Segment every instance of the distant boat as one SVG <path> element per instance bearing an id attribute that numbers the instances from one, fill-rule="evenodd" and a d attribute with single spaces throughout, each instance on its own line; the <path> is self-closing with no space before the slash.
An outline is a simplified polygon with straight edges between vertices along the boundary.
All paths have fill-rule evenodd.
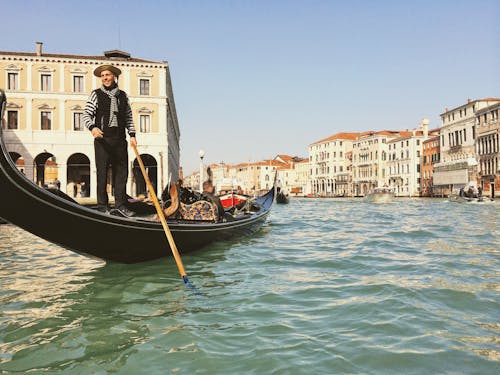
<path id="1" fill-rule="evenodd" d="M 225 193 L 227 194 L 220 195 L 219 198 L 224 208 L 226 209 L 239 206 L 243 203 L 247 201 L 250 197 L 245 195 L 234 193 Z"/>
<path id="2" fill-rule="evenodd" d="M 494 202 L 494 198 L 484 197 L 482 194 L 482 190 L 476 186 L 475 182 L 469 182 L 468 184 L 458 189 L 453 190 L 449 197 L 449 201 L 457 203 L 490 203 Z"/>
<path id="3" fill-rule="evenodd" d="M 492 198 L 481 196 L 467 197 L 469 196 L 461 195 L 456 193 L 452 193 L 449 197 L 449 201 L 451 202 L 458 203 L 493 203 L 496 201 Z"/>
<path id="4" fill-rule="evenodd" d="M 222 204 L 225 209 L 229 209 L 233 207 L 239 207 L 250 198 L 250 196 L 243 194 L 241 187 L 243 184 L 235 178 L 224 177 L 221 181 L 216 184 L 216 189 L 219 193 L 219 198 Z"/>
<path id="5" fill-rule="evenodd" d="M 276 203 L 279 204 L 288 204 L 289 202 L 289 198 L 288 194 L 284 193 L 284 191 L 283 190 L 279 190 L 276 197 Z"/>
<path id="6" fill-rule="evenodd" d="M 371 190 L 365 195 L 364 200 L 365 202 L 376 203 L 389 203 L 393 202 L 394 198 L 394 190 L 390 188 L 386 187 L 378 187 Z"/>

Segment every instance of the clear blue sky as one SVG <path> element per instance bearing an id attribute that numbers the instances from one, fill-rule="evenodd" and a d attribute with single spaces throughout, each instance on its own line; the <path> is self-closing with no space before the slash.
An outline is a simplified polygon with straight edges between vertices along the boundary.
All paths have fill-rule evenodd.
<path id="1" fill-rule="evenodd" d="M 206 150 L 206 161 L 232 163 L 261 160 L 282 153 L 307 157 L 309 144 L 340 131 L 355 131 L 414 128 L 423 117 L 429 117 L 432 127 L 438 127 L 445 107 L 451 108 L 464 104 L 468 98 L 500 97 L 500 2 L 496 0 L 461 1 L 441 0 L 408 2 L 404 1 L 286 1 L 282 0 L 138 1 L 103 2 L 99 1 L 23 1 L 2 2 L 2 38 L 0 50 L 34 51 L 36 41 L 44 41 L 44 51 L 50 53 L 99 54 L 106 50 L 120 48 L 136 57 L 169 62 L 181 132 L 181 163 L 187 175 L 198 168 L 198 149 Z"/>

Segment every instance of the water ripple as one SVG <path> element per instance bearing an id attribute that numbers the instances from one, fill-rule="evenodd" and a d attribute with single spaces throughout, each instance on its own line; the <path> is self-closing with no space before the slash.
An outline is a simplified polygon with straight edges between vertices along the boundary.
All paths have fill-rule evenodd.
<path id="1" fill-rule="evenodd" d="M 351 199 L 296 199 L 286 206 L 275 206 L 269 221 L 254 237 L 211 245 L 203 251 L 182 258 L 199 292 L 195 294 L 184 286 L 171 259 L 136 265 L 106 264 L 74 254 L 9 225 L 0 225 L 0 373 L 53 372 L 71 374 L 138 373 L 248 373 L 252 374 L 411 373 L 497 373 L 500 363 L 500 291 L 498 205 L 459 205 L 440 200 L 408 199 L 389 205 L 374 205 Z"/>

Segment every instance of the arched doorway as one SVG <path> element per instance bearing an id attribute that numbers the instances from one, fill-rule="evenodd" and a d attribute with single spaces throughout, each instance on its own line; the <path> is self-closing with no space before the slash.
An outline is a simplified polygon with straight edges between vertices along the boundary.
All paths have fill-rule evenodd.
<path id="1" fill-rule="evenodd" d="M 75 153 L 70 156 L 67 161 L 67 193 L 69 196 L 76 197 L 79 195 L 82 197 L 86 197 L 90 196 L 90 159 L 85 154 L 79 153 Z"/>
<path id="2" fill-rule="evenodd" d="M 56 157 L 52 154 L 47 152 L 43 152 L 35 157 L 34 162 L 34 172 L 35 180 L 36 184 L 42 187 L 47 187 L 51 184 L 51 187 L 58 187 L 58 167 L 56 161 Z"/>
<path id="3" fill-rule="evenodd" d="M 12 160 L 15 164 L 18 170 L 24 174 L 25 174 L 25 161 L 24 159 L 19 153 L 15 152 L 9 152 L 9 154 Z"/>
<path id="4" fill-rule="evenodd" d="M 141 158 L 145 167 L 147 174 L 156 194 L 157 192 L 157 180 L 158 182 L 157 172 L 158 168 L 156 159 L 152 155 L 146 154 L 141 154 Z M 147 190 L 146 183 L 143 176 L 136 158 L 133 163 L 133 175 L 135 183 L 136 190 L 135 194 L 137 196 L 141 195 L 148 196 Z"/>

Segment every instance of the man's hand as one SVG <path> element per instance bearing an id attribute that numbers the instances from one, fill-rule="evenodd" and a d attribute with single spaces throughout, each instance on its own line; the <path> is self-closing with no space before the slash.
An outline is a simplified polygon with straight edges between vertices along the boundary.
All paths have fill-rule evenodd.
<path id="1" fill-rule="evenodd" d="M 130 140 L 130 146 L 134 146 L 137 147 L 137 142 L 135 137 L 131 137 Z"/>
<path id="2" fill-rule="evenodd" d="M 99 138 L 103 138 L 103 134 L 102 130 L 96 127 L 94 127 L 93 129 L 92 127 L 91 134 L 92 134 L 94 138 L 98 139 Z"/>

